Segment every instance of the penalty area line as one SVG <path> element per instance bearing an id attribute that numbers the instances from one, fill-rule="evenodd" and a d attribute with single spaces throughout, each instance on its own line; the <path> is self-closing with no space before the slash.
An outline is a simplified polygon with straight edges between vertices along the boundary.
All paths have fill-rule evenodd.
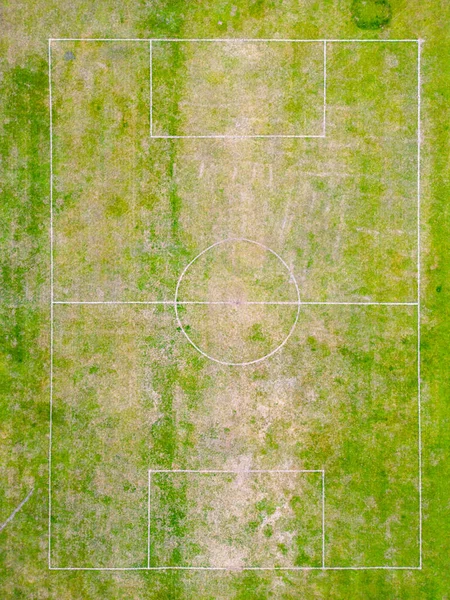
<path id="1" fill-rule="evenodd" d="M 196 470 L 190 469 L 175 469 L 171 470 L 167 469 L 150 469 L 149 472 L 157 474 L 158 473 L 203 473 L 233 474 L 241 475 L 244 474 L 271 474 L 275 473 L 279 474 L 294 473 L 317 473 L 324 474 L 324 469 L 275 469 L 237 470 L 225 470 L 203 469 Z"/>

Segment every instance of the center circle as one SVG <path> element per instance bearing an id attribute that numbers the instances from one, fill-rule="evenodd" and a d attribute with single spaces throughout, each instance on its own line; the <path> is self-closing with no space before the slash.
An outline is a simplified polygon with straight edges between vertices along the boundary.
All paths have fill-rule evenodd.
<path id="1" fill-rule="evenodd" d="M 244 238 L 230 238 L 215 243 L 203 250 L 184 269 L 177 282 L 174 304 L 178 326 L 192 346 L 201 354 L 213 361 L 224 365 L 239 366 L 251 365 L 267 359 L 283 347 L 291 336 L 298 321 L 301 305 L 299 288 L 291 270 L 284 260 L 273 250 L 259 242 Z"/>

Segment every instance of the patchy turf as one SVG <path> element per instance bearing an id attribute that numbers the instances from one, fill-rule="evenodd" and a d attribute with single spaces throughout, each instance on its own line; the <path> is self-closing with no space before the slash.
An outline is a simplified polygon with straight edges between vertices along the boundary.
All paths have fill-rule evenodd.
<path id="1" fill-rule="evenodd" d="M 1 457 L 0 525 L 13 515 L 2 530 L 0 596 L 7 598 L 215 598 L 249 600 L 272 598 L 445 598 L 449 585 L 445 562 L 448 551 L 448 495 L 446 407 L 448 198 L 447 133 L 449 49 L 445 26 L 450 16 L 442 7 L 373 2 L 319 7 L 294 1 L 281 4 L 259 0 L 251 3 L 163 2 L 129 7 L 106 4 L 92 9 L 87 22 L 77 2 L 64 10 L 49 1 L 5 9 L 2 70 L 1 147 L 4 167 L 2 228 Z M 51 457 L 51 515 L 49 531 L 49 370 L 50 364 L 48 36 L 100 37 L 261 38 L 423 38 L 422 270 L 423 570 L 321 571 L 320 566 L 419 566 L 419 533 L 417 358 L 417 307 L 320 303 L 408 303 L 417 300 L 417 44 L 321 44 L 219 42 L 52 42 L 51 51 L 53 174 L 53 296 L 56 301 L 153 302 L 157 304 L 56 304 L 53 311 L 53 390 Z M 50 565 L 67 568 L 225 567 L 224 571 L 48 571 Z M 287 343 L 265 361 L 242 366 L 215 363 L 196 349 L 222 362 L 253 362 Z M 315 567 L 312 571 L 242 571 L 249 566 L 268 568 Z M 327 137 L 251 139 L 247 135 L 323 135 Z M 323 56 L 327 51 L 326 124 L 323 111 Z M 231 237 L 234 241 L 215 247 L 184 268 L 207 247 Z M 303 303 L 299 312 L 294 277 Z M 244 138 L 203 139 L 200 135 Z"/>

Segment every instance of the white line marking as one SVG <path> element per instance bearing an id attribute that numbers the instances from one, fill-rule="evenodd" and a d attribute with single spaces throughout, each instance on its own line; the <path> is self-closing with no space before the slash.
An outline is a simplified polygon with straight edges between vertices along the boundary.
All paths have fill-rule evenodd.
<path id="1" fill-rule="evenodd" d="M 153 139 L 267 139 L 286 138 L 290 139 L 295 138 L 307 139 L 312 138 L 325 138 L 325 123 L 324 121 L 322 126 L 323 132 L 322 134 L 272 134 L 248 134 L 244 135 L 232 134 L 215 134 L 199 135 L 195 134 L 187 135 L 177 135 L 165 134 L 153 135 L 153 128 L 151 125 L 150 136 Z M 324 46 L 324 81 L 323 86 L 326 87 L 326 42 L 323 42 Z M 152 91 L 151 93 L 151 123 L 153 119 L 152 112 L 153 112 Z M 325 113 L 326 93 L 324 88 L 324 115 Z M 195 42 L 208 40 L 176 40 L 182 41 Z M 265 41 L 263 40 L 228 40 L 231 41 Z M 150 42 L 151 49 L 153 41 L 162 41 L 152 39 Z M 316 40 L 316 43 L 320 43 L 322 40 Z M 150 79 L 152 87 L 152 73 Z M 288 40 L 279 40 L 283 42 Z M 222 40 L 214 40 L 217 41 L 224 41 Z M 152 63 L 152 58 L 149 59 Z"/>
<path id="2" fill-rule="evenodd" d="M 235 301 L 232 300 L 228 301 L 177 301 L 177 305 L 207 305 L 211 304 L 240 306 L 251 305 L 293 305 L 295 306 L 299 304 L 302 305 L 361 305 L 368 306 L 372 305 L 393 306 L 417 306 L 417 303 L 391 303 L 369 302 L 323 302 L 293 301 Z"/>
<path id="3" fill-rule="evenodd" d="M 338 305 L 353 306 L 417 306 L 417 302 L 363 302 L 336 302 L 332 301 L 316 302 L 308 302 L 302 301 L 301 304 L 310 305 L 333 305 L 340 306 Z"/>
<path id="4" fill-rule="evenodd" d="M 210 301 L 186 301 L 176 300 L 177 305 L 228 305 L 235 306 L 258 305 L 288 305 L 297 306 L 304 303 L 301 301 L 242 301 L 238 300 Z"/>
<path id="5" fill-rule="evenodd" d="M 293 301 L 231 301 L 177 301 L 177 305 L 207 305 L 211 304 L 240 306 L 251 305 L 328 305 L 355 305 L 370 306 L 374 305 L 389 306 L 417 306 L 417 302 L 407 302 L 403 303 L 399 302 L 390 302 L 386 303 L 378 302 L 309 302 L 300 300 L 299 302 Z"/>
<path id="6" fill-rule="evenodd" d="M 280 38 L 49 38 L 50 42 L 82 41 L 95 42 L 193 42 L 220 42 L 224 43 L 233 42 L 265 42 L 288 43 L 315 43 L 319 42 L 336 43 L 417 43 L 421 40 L 415 39 L 338 39 L 332 38 L 328 39 L 324 38 L 310 39 Z"/>
<path id="7" fill-rule="evenodd" d="M 322 476 L 321 478 L 322 482 L 322 567 L 325 568 L 325 472 L 326 471 L 322 470 Z"/>
<path id="8" fill-rule="evenodd" d="M 423 504 L 422 503 L 422 439 L 421 416 L 421 314 L 421 210 L 421 46 L 422 42 L 420 39 L 418 44 L 417 65 L 417 88 L 418 92 L 417 113 L 417 295 L 418 299 L 417 342 L 418 355 L 417 364 L 418 392 L 418 476 L 419 498 L 419 563 L 421 568 L 423 561 L 422 536 Z"/>
<path id="9" fill-rule="evenodd" d="M 323 43 L 323 136 L 326 137 L 326 115 L 327 93 L 327 43 L 325 40 Z"/>
<path id="10" fill-rule="evenodd" d="M 149 42 L 149 75 L 150 95 L 149 99 L 150 107 L 150 137 L 153 137 L 153 63 L 153 56 L 152 39 Z"/>
<path id="11" fill-rule="evenodd" d="M 29 499 L 33 493 L 34 492 L 34 488 L 31 489 L 31 490 L 25 498 L 20 503 L 6 520 L 5 522 L 0 525 L 0 532 L 2 532 L 9 522 L 13 521 L 12 520 L 15 516 Z"/>
<path id="12" fill-rule="evenodd" d="M 323 474 L 325 470 L 321 469 L 267 469 L 245 470 L 225 470 L 203 469 L 193 470 L 195 469 L 150 469 L 149 473 L 195 473 L 208 474 L 208 473 L 231 474 L 264 473 L 319 473 Z"/>
<path id="13" fill-rule="evenodd" d="M 421 48 L 422 39 L 392 39 L 388 40 L 372 39 L 312 39 L 308 40 L 290 39 L 253 39 L 237 38 L 219 39 L 133 38 L 48 38 L 49 87 L 50 139 L 50 279 L 51 283 L 50 296 L 50 414 L 49 441 L 49 475 L 48 562 L 50 570 L 113 571 L 154 570 L 170 570 L 174 569 L 193 570 L 286 570 L 291 571 L 314 570 L 422 570 L 422 521 L 423 517 L 422 494 L 422 447 L 421 424 L 421 359 L 420 355 L 421 309 L 420 303 L 421 289 L 420 275 L 421 265 L 421 233 L 420 229 L 421 207 Z M 419 460 L 419 538 L 420 560 L 419 566 L 397 566 L 319 567 L 296 567 L 292 568 L 276 567 L 272 568 L 250 567 L 239 569 L 208 567 L 63 567 L 51 567 L 50 561 L 51 549 L 51 462 L 52 428 L 53 378 L 53 304 L 176 304 L 186 304 L 195 302 L 151 301 L 141 302 L 69 302 L 53 300 L 53 268 L 53 170 L 52 113 L 51 54 L 51 45 L 53 41 L 66 41 L 119 42 L 123 41 L 150 42 L 150 48 L 153 41 L 168 42 L 237 42 L 324 42 L 324 54 L 326 50 L 326 43 L 418 43 L 418 107 L 417 160 L 418 164 L 417 175 L 417 236 L 418 240 L 417 255 L 418 266 L 417 275 L 418 302 L 300 302 L 307 305 L 400 306 L 418 306 L 418 359 L 417 363 L 418 377 L 418 438 Z M 0 528 L 0 532 L 33 493 L 34 488 L 24 500 Z M 220 137 L 240 137 L 238 136 L 153 136 L 157 137 Z M 325 137 L 321 136 L 242 136 L 245 137 Z M 226 471 L 204 471 L 208 472 L 228 472 Z M 195 472 L 187 470 L 183 472 Z"/>
<path id="14" fill-rule="evenodd" d="M 256 305 L 310 305 L 361 306 L 418 306 L 418 302 L 360 302 L 308 301 L 241 301 L 199 301 L 165 300 L 163 301 L 54 301 L 55 305 L 152 305 L 168 305 L 172 306 L 176 303 L 178 305 L 231 305 L 235 306 Z"/>
<path id="15" fill-rule="evenodd" d="M 148 521 L 147 532 L 147 567 L 150 568 L 151 552 L 150 539 L 151 541 L 151 483 L 151 469 L 148 472 L 148 512 L 147 517 Z"/>
<path id="16" fill-rule="evenodd" d="M 49 89 L 49 123 L 50 145 L 50 247 L 50 375 L 49 422 L 48 472 L 48 566 L 51 567 L 51 530 L 52 508 L 52 483 L 51 479 L 52 461 L 52 435 L 53 387 L 53 358 L 54 336 L 54 251 L 53 247 L 54 243 L 53 238 L 53 142 L 52 138 L 53 130 L 52 97 L 52 84 L 51 73 L 52 69 L 51 52 L 51 42 L 49 39 L 48 48 L 48 67 Z"/>
<path id="17" fill-rule="evenodd" d="M 150 474 L 154 473 L 171 474 L 185 473 L 194 474 L 231 474 L 235 475 L 266 474 L 297 474 L 301 473 L 312 474 L 321 474 L 322 504 L 322 567 L 314 567 L 317 569 L 324 569 L 325 553 L 324 520 L 325 516 L 324 499 L 325 490 L 324 487 L 324 477 L 325 473 L 323 469 L 260 469 L 248 470 L 240 469 L 230 470 L 208 469 L 149 469 L 149 497 L 150 499 Z M 219 567 L 188 567 L 153 567 L 150 569 L 177 569 L 194 570 L 198 569 L 203 570 L 277 570 L 277 567 L 269 567 L 265 568 L 253 567 L 247 567 L 243 569 L 238 569 Z M 300 570 L 304 567 L 295 568 L 287 567 L 283 567 L 283 570 Z M 149 499 L 148 519 L 150 520 L 150 501 Z M 150 532 L 148 535 L 148 548 L 150 549 Z M 150 568 L 150 559 L 148 559 L 148 568 Z M 309 570 L 309 567 L 304 568 Z"/>
<path id="18" fill-rule="evenodd" d="M 178 280 L 175 292 L 174 305 L 176 320 L 182 332 L 191 345 L 203 356 L 219 364 L 230 366 L 247 366 L 255 364 L 267 359 L 283 348 L 292 335 L 297 324 L 300 312 L 300 293 L 298 285 L 294 275 L 291 269 L 279 254 L 267 246 L 259 242 L 243 237 L 238 237 L 234 238 L 229 238 L 213 243 L 202 251 L 189 262 L 183 270 Z M 287 335 L 277 347 L 260 358 L 248 361 L 236 362 L 217 359 L 203 351 L 191 338 L 183 326 L 178 310 L 178 297 L 180 285 L 188 269 L 203 255 L 215 247 L 232 242 L 244 242 L 258 247 L 270 253 L 280 261 L 287 271 L 290 279 L 294 285 L 297 298 L 296 302 L 297 310 L 291 327 Z"/>
<path id="19" fill-rule="evenodd" d="M 355 566 L 317 567 L 243 567 L 239 568 L 223 567 L 200 567 L 164 566 L 166 567 L 72 567 L 50 567 L 50 570 L 59 571 L 154 571 L 177 570 L 212 571 L 316 571 L 365 570 L 421 570 L 420 566 Z"/>
<path id="20" fill-rule="evenodd" d="M 173 305 L 175 301 L 171 300 L 169 301 L 55 301 L 54 304 L 59 305 L 125 305 L 129 304 L 156 305 Z"/>
<path id="21" fill-rule="evenodd" d="M 322 570 L 338 571 L 336 570 L 421 570 L 421 566 L 347 566 L 349 567 L 343 566 L 338 566 L 334 567 L 326 567 Z"/>
<path id="22" fill-rule="evenodd" d="M 274 134 L 244 135 L 235 135 L 231 134 L 227 135 L 223 134 L 207 135 L 170 135 L 153 135 L 152 139 L 242 139 L 287 138 L 300 138 L 304 139 L 315 138 L 325 138 L 326 136 L 321 134 L 319 135 L 299 135 L 295 134 L 289 135 Z"/>

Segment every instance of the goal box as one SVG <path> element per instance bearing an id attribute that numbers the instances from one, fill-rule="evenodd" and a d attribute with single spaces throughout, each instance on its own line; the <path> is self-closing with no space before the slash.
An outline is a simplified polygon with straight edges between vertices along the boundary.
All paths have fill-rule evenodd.
<path id="1" fill-rule="evenodd" d="M 325 137 L 326 73 L 326 46 L 324 42 L 301 42 L 277 40 L 252 41 L 246 40 L 209 40 L 176 41 L 152 40 L 151 45 L 151 137 L 199 138 L 296 137 Z"/>
<path id="2" fill-rule="evenodd" d="M 181 567 L 186 568 L 217 568 L 221 569 L 321 567 L 323 559 L 324 471 L 284 470 L 224 471 L 208 470 L 150 470 L 149 475 L 149 536 L 149 568 Z"/>

